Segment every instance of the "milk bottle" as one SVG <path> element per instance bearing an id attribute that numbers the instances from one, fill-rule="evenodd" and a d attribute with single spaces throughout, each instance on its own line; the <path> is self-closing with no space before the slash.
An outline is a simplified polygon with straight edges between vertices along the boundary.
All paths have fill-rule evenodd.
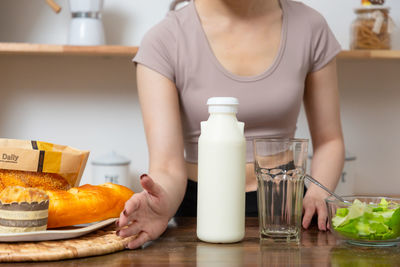
<path id="1" fill-rule="evenodd" d="M 245 228 L 245 186 L 246 142 L 244 136 L 244 122 L 238 122 L 236 117 L 237 109 L 239 103 L 237 99 L 232 97 L 214 97 L 208 99 L 207 104 L 210 115 L 207 121 L 201 122 L 201 133 L 198 143 L 198 198 L 197 221 L 197 234 L 198 238 L 207 242 L 218 243 L 226 243 L 237 242 L 243 239 Z"/>

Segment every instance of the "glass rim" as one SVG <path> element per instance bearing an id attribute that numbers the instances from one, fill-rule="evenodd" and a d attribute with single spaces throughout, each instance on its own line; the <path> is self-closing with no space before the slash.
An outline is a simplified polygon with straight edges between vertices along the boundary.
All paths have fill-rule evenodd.
<path id="1" fill-rule="evenodd" d="M 290 142 L 307 143 L 309 142 L 309 140 L 305 138 L 291 138 L 281 137 L 283 138 L 277 137 L 266 137 L 262 138 L 254 138 L 253 141 L 254 144 L 258 142 L 266 141 L 271 142 L 283 142 L 281 141 Z"/>

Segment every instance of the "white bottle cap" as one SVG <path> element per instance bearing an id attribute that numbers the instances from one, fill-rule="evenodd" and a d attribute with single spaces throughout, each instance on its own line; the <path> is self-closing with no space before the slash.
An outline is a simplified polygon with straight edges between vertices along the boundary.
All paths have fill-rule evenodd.
<path id="1" fill-rule="evenodd" d="M 208 108 L 208 112 L 211 113 L 236 113 L 238 112 L 238 108 L 239 102 L 237 98 L 231 97 L 210 97 L 207 102 Z"/>

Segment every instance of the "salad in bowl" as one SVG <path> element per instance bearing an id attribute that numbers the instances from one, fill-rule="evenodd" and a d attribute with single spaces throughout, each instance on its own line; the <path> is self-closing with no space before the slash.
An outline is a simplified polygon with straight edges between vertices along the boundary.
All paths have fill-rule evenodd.
<path id="1" fill-rule="evenodd" d="M 326 202 L 328 210 L 328 215 L 331 231 L 338 237 L 352 244 L 368 246 L 392 246 L 400 243 L 400 198 L 371 197 L 361 196 L 352 196 L 343 198 L 346 202 L 340 201 L 332 197 L 327 198 Z"/>

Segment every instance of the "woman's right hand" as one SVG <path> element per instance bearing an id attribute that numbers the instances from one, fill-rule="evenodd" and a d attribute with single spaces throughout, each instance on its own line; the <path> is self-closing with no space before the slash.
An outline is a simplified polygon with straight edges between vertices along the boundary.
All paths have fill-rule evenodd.
<path id="1" fill-rule="evenodd" d="M 124 209 L 116 223 L 117 225 L 117 235 L 121 237 L 126 237 L 138 234 L 136 238 L 127 244 L 127 248 L 132 249 L 142 246 L 144 243 L 157 238 L 166 230 L 169 219 L 169 205 L 166 191 L 158 184 L 153 181 L 148 175 L 142 175 L 139 179 L 144 190 L 142 192 L 134 194 L 126 203 Z"/>
<path id="2" fill-rule="evenodd" d="M 142 192 L 135 194 L 126 202 L 124 210 L 121 214 L 118 223 L 118 235 L 122 237 L 137 235 L 135 239 L 129 242 L 127 247 L 131 249 L 138 248 L 146 242 L 158 238 L 166 229 L 170 218 L 174 215 L 180 204 L 185 193 L 187 177 L 184 156 L 183 134 L 180 115 L 180 109 L 178 91 L 174 82 L 156 71 L 141 64 L 137 64 L 137 71 L 138 91 L 149 154 L 149 171 L 153 178 L 146 175 L 141 175 Z"/>

